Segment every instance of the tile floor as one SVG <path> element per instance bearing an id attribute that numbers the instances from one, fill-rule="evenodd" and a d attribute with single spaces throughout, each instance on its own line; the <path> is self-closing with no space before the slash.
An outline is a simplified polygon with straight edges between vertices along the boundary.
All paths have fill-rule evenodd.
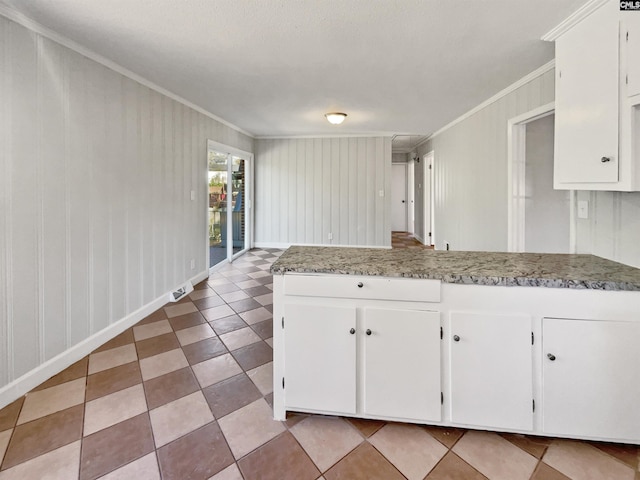
<path id="1" fill-rule="evenodd" d="M 231 265 L 225 266 L 179 303 L 167 305 L 0 412 L 0 479 L 117 479 L 314 480 L 361 479 L 496 480 L 640 480 L 638 447 L 584 442 L 310 415 L 291 415 L 285 423 L 272 420 L 272 281 L 268 268 L 281 252 L 274 250 L 253 250 Z"/>
<path id="2" fill-rule="evenodd" d="M 433 246 L 428 246 L 424 245 L 415 238 L 412 233 L 397 231 L 392 231 L 392 248 L 411 248 L 433 249 Z"/>

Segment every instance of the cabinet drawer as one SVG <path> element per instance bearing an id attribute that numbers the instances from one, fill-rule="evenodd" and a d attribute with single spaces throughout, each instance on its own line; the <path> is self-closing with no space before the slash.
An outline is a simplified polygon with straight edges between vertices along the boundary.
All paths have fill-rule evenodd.
<path id="1" fill-rule="evenodd" d="M 440 302 L 441 283 L 439 280 L 378 277 L 372 276 L 337 275 L 284 275 L 284 295 L 324 297 L 406 301 Z"/>

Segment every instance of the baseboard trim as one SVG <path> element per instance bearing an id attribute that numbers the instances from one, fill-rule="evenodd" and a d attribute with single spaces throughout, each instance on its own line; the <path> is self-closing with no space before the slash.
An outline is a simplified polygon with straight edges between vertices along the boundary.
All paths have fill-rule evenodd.
<path id="1" fill-rule="evenodd" d="M 333 244 L 324 244 L 302 243 L 287 243 L 265 242 L 256 242 L 254 246 L 257 248 L 269 248 L 286 249 L 292 246 L 301 246 L 324 247 L 329 247 L 352 248 L 366 248 L 387 249 L 391 249 L 391 246 L 367 245 L 355 245 Z"/>
<path id="2" fill-rule="evenodd" d="M 0 409 L 9 404 L 39 385 L 89 354 L 97 348 L 123 332 L 168 303 L 168 296 L 177 286 L 140 308 L 119 320 L 36 367 L 0 389 Z M 190 279 L 194 285 L 209 277 L 206 271 L 198 274 Z M 185 284 L 183 282 L 177 285 Z"/>

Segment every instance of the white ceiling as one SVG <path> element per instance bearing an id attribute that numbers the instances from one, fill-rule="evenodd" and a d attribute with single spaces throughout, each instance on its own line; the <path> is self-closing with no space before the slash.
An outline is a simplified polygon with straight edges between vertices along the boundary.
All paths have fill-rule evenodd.
<path id="1" fill-rule="evenodd" d="M 585 0 L 0 0 L 3 4 L 237 126 L 257 136 L 361 134 L 429 134 L 555 57 L 552 45 L 539 38 L 581 6 Z M 345 111 L 349 118 L 340 126 L 329 125 L 322 115 L 330 111 Z"/>

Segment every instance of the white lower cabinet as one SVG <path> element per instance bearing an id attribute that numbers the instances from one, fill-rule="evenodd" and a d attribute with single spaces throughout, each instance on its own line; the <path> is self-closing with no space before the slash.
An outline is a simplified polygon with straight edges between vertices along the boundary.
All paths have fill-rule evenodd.
<path id="1" fill-rule="evenodd" d="M 640 325 L 634 322 L 577 320 L 569 319 L 543 318 L 543 396 L 544 400 L 543 429 L 544 433 L 586 437 L 612 438 L 636 443 L 640 441 Z"/>
<path id="2" fill-rule="evenodd" d="M 533 399 L 531 333 L 531 317 L 527 315 L 503 315 L 461 312 L 451 312 L 450 352 L 451 378 L 451 422 L 458 424 L 520 430 L 533 430 Z"/>

